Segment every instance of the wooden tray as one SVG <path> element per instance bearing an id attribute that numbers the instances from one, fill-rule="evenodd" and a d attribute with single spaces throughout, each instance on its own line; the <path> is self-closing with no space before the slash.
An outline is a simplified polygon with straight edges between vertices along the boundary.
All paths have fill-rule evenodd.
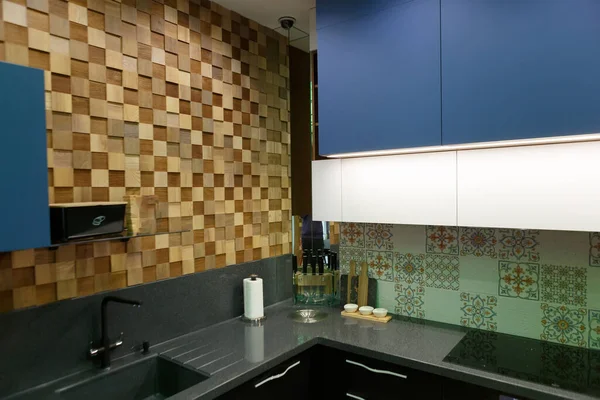
<path id="1" fill-rule="evenodd" d="M 363 315 L 358 312 L 358 311 L 351 313 L 345 311 L 341 311 L 341 315 L 345 317 L 348 317 L 376 322 L 385 323 L 389 322 L 392 318 L 393 317 L 389 314 L 382 318 L 375 317 L 374 315 Z"/>

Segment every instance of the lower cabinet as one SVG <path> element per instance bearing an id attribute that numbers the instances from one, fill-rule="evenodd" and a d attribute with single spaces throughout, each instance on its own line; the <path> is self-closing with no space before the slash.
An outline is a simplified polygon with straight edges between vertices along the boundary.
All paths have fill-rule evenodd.
<path id="1" fill-rule="evenodd" d="M 309 351 L 284 362 L 265 373 L 221 396 L 217 399 L 223 400 L 248 399 L 271 399 L 302 400 L 311 398 L 311 387 L 310 383 L 311 369 L 311 352 Z"/>
<path id="2" fill-rule="evenodd" d="M 346 397 L 357 399 L 389 399 L 392 394 L 403 394 L 408 398 L 417 398 L 425 400 L 442 400 L 442 378 L 434 375 L 364 357 L 347 354 L 344 358 L 344 375 L 347 381 L 346 390 Z"/>
<path id="3" fill-rule="evenodd" d="M 526 400 L 505 395 L 497 391 L 466 383 L 445 378 L 413 369 L 323 346 L 316 346 L 285 362 L 218 398 L 219 400 L 242 399 L 281 399 L 285 400 L 306 399 L 328 399 L 384 400 L 393 399 L 444 400 Z"/>

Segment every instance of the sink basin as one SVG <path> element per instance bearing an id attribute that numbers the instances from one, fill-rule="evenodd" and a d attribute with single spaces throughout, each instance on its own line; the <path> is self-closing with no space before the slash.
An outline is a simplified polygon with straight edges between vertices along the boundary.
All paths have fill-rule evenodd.
<path id="1" fill-rule="evenodd" d="M 91 400 L 100 399 L 123 400 L 155 400 L 167 398 L 209 378 L 196 371 L 159 357 L 152 357 L 107 372 L 57 390 L 58 398 L 66 400 Z"/>
<path id="2" fill-rule="evenodd" d="M 291 313 L 289 316 L 293 321 L 303 323 L 315 323 L 324 319 L 328 316 L 325 312 L 312 309 L 300 309 L 302 310 L 297 310 Z"/>

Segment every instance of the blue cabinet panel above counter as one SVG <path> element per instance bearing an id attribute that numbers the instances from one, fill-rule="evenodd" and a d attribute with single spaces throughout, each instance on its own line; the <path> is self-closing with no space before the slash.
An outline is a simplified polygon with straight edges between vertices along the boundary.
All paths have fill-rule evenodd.
<path id="1" fill-rule="evenodd" d="M 600 1 L 596 0 L 441 0 L 442 60 L 442 88 L 443 144 L 454 144 L 558 136 L 600 132 Z"/>
<path id="2" fill-rule="evenodd" d="M 399 1 L 397 5 L 321 29 L 318 36 L 319 54 L 319 109 L 320 153 L 326 155 L 358 151 L 441 145 L 440 78 L 440 49 L 439 0 L 416 0 L 411 2 Z"/>
<path id="3" fill-rule="evenodd" d="M 378 0 L 371 2 L 332 0 L 319 0 L 317 6 L 319 89 L 319 147 L 322 155 L 476 143 L 600 133 L 600 0 Z"/>
<path id="4" fill-rule="evenodd" d="M 48 184 L 44 84 L 44 74 L 41 70 L 0 62 L 0 134 L 2 142 L 0 149 L 0 180 L 2 184 L 0 207 L 3 211 L 4 215 L 0 230 L 0 252 L 30 248 L 43 247 L 50 245 Z"/>

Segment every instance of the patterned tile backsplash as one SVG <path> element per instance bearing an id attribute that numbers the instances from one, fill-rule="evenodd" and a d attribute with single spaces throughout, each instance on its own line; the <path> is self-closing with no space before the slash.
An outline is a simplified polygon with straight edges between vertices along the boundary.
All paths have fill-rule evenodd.
<path id="1" fill-rule="evenodd" d="M 369 269 L 369 276 L 378 280 L 378 306 L 387 308 L 397 314 L 454 324 L 490 331 L 495 331 L 579 347 L 600 348 L 600 233 L 458 227 L 349 223 L 341 223 L 340 250 L 341 270 L 347 274 L 351 260 L 359 266 L 365 261 Z"/>

